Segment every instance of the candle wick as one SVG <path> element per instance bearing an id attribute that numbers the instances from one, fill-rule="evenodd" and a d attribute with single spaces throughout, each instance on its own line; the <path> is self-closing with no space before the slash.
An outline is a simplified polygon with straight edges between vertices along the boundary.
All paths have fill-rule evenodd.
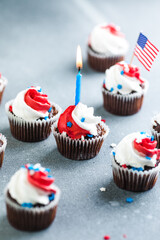
<path id="1" fill-rule="evenodd" d="M 81 72 L 81 68 L 79 66 L 78 68 L 78 73 L 80 73 Z"/>

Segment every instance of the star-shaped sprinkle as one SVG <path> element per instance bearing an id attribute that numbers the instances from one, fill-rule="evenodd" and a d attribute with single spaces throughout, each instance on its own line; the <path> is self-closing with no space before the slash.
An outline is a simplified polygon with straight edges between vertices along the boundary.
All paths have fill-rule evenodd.
<path id="1" fill-rule="evenodd" d="M 102 187 L 100 189 L 101 192 L 105 192 L 106 190 L 106 188 Z"/>

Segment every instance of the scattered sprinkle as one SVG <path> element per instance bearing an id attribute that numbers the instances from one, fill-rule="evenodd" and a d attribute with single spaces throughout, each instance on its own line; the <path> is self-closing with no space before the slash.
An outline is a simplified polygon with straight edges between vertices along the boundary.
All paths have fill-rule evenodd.
<path id="1" fill-rule="evenodd" d="M 72 123 L 71 122 L 67 122 L 67 127 L 72 127 Z"/>
<path id="2" fill-rule="evenodd" d="M 33 204 L 31 203 L 25 203 L 21 204 L 22 207 L 26 207 L 31 208 L 33 207 Z"/>
<path id="3" fill-rule="evenodd" d="M 149 160 L 151 160 L 151 157 L 147 156 L 145 158 Z"/>
<path id="4" fill-rule="evenodd" d="M 55 195 L 53 193 L 49 195 L 49 199 L 50 201 L 54 200 Z"/>
<path id="5" fill-rule="evenodd" d="M 44 117 L 45 121 L 46 120 L 50 118 L 47 116 Z"/>
<path id="6" fill-rule="evenodd" d="M 37 91 L 40 92 L 42 91 L 42 88 L 41 88 Z"/>
<path id="7" fill-rule="evenodd" d="M 128 203 L 132 203 L 133 201 L 133 199 L 129 197 L 127 198 L 126 199 L 127 204 Z"/>
<path id="8" fill-rule="evenodd" d="M 116 147 L 116 144 L 115 143 L 111 143 L 110 146 L 112 148 Z"/>
<path id="9" fill-rule="evenodd" d="M 110 238 L 110 236 L 109 235 L 105 235 L 104 238 L 105 240 L 109 240 Z"/>
<path id="10" fill-rule="evenodd" d="M 117 87 L 118 89 L 122 89 L 122 85 L 120 84 L 118 84 Z"/>
<path id="11" fill-rule="evenodd" d="M 114 157 L 116 155 L 117 154 L 113 151 L 112 153 Z"/>
<path id="12" fill-rule="evenodd" d="M 91 134 L 87 134 L 88 137 L 92 138 L 94 136 Z"/>
<path id="13" fill-rule="evenodd" d="M 151 136 L 151 141 L 154 141 L 154 136 Z"/>
<path id="14" fill-rule="evenodd" d="M 52 107 L 50 107 L 48 111 L 50 113 L 52 109 Z"/>
<path id="15" fill-rule="evenodd" d="M 111 87 L 110 92 L 113 92 L 114 89 L 115 88 Z"/>
<path id="16" fill-rule="evenodd" d="M 101 192 L 105 192 L 106 190 L 106 188 L 102 187 L 100 189 Z"/>
<path id="17" fill-rule="evenodd" d="M 121 75 L 125 74 L 124 73 L 123 69 L 121 72 Z"/>
<path id="18" fill-rule="evenodd" d="M 143 168 L 142 167 L 138 168 L 132 167 L 131 169 L 134 171 L 139 171 L 137 172 L 142 171 L 143 171 Z"/>
<path id="19" fill-rule="evenodd" d="M 105 123 L 107 121 L 105 119 L 101 119 L 101 121 Z"/>
<path id="20" fill-rule="evenodd" d="M 9 111 L 12 112 L 12 105 L 9 106 Z"/>
<path id="21" fill-rule="evenodd" d="M 127 165 L 125 164 L 122 165 L 123 168 L 127 168 Z"/>
<path id="22" fill-rule="evenodd" d="M 140 134 L 146 134 L 146 132 L 142 132 L 144 131 L 140 132 Z"/>
<path id="23" fill-rule="evenodd" d="M 125 234 L 123 234 L 123 238 L 127 238 L 127 235 Z"/>
<path id="24" fill-rule="evenodd" d="M 85 118 L 83 116 L 81 119 L 81 122 L 84 122 L 85 120 Z"/>

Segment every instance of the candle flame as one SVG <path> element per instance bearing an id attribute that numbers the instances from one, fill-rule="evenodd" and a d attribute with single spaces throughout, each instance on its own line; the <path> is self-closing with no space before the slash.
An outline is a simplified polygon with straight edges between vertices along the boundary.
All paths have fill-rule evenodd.
<path id="1" fill-rule="evenodd" d="M 80 46 L 78 44 L 77 51 L 76 62 L 76 66 L 78 69 L 82 69 L 83 64 L 82 63 L 82 54 Z"/>

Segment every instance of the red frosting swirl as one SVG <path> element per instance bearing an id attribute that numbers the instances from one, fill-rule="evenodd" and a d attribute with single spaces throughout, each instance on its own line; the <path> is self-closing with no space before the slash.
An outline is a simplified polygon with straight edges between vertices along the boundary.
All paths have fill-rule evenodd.
<path id="1" fill-rule="evenodd" d="M 58 122 L 58 129 L 60 133 L 65 132 L 66 132 L 69 137 L 73 139 L 80 139 L 82 135 L 83 136 L 87 136 L 85 135 L 90 134 L 90 132 L 78 126 L 78 124 L 74 121 L 72 117 L 72 113 L 76 106 L 75 105 L 71 105 L 73 106 L 70 106 L 61 114 L 59 119 Z M 67 123 L 71 123 L 67 125 Z"/>
<path id="2" fill-rule="evenodd" d="M 100 27 L 103 29 L 106 29 L 110 31 L 111 34 L 121 37 L 124 37 L 124 34 L 120 32 L 118 27 L 113 24 L 109 24 L 105 26 Z"/>
<path id="3" fill-rule="evenodd" d="M 43 94 L 39 92 L 34 88 L 30 88 L 26 93 L 24 97 L 24 100 L 27 105 L 33 109 L 40 112 L 45 113 L 48 111 L 51 106 L 50 102 L 48 100 L 48 95 L 44 94 Z"/>
<path id="4" fill-rule="evenodd" d="M 137 142 L 137 139 L 134 140 L 133 143 L 134 148 L 140 153 L 142 153 L 144 155 L 152 158 L 153 156 L 153 155 L 157 154 L 157 160 L 159 160 L 160 158 L 160 149 L 158 149 L 156 148 L 157 144 L 157 141 L 152 141 L 151 138 L 147 137 L 149 138 L 145 138 L 140 141 L 142 142 Z"/>
<path id="5" fill-rule="evenodd" d="M 31 174 L 30 170 L 28 170 L 28 174 L 27 177 L 29 182 L 36 187 L 50 194 L 53 193 L 55 194 L 56 192 L 56 190 L 51 187 L 51 185 L 54 181 L 54 178 L 50 177 L 48 177 L 48 172 L 36 171 L 32 174 Z"/>
<path id="6" fill-rule="evenodd" d="M 134 66 L 133 66 L 129 64 L 128 65 L 129 70 L 127 71 L 126 72 L 125 64 L 121 63 L 117 63 L 118 65 L 122 67 L 124 73 L 122 73 L 130 77 L 134 77 L 138 79 L 136 80 L 139 80 L 141 84 L 144 83 L 144 79 L 143 81 L 140 77 L 140 69 L 138 67 Z"/>

